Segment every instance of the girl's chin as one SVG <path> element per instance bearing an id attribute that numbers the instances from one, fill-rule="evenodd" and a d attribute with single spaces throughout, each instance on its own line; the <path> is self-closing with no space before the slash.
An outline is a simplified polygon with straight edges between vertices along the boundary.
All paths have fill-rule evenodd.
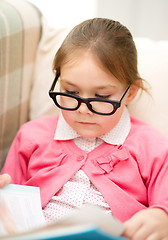
<path id="1" fill-rule="evenodd" d="M 100 136 L 100 134 L 94 132 L 94 133 L 89 131 L 85 131 L 83 128 L 83 131 L 77 131 L 77 132 L 81 137 L 88 138 L 95 138 Z"/>

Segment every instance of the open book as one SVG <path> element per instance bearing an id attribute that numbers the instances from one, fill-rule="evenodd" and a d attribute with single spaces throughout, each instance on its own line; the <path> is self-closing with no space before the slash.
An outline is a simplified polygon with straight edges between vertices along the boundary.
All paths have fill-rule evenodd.
<path id="1" fill-rule="evenodd" d="M 29 226 L 27 229 L 27 222 L 24 230 L 22 226 L 21 232 L 14 234 L 0 236 L 0 239 L 11 239 L 16 240 L 23 239 L 36 239 L 40 240 L 44 239 L 71 240 L 93 240 L 113 240 L 117 239 L 119 240 L 126 239 L 120 236 L 123 233 L 124 229 L 123 225 L 113 217 L 105 213 L 101 208 L 91 205 L 86 205 L 80 209 L 74 210 L 73 214 L 68 216 L 57 222 L 53 224 L 48 225 L 44 224 L 44 219 L 41 207 L 41 203 L 39 201 L 40 197 L 39 193 L 38 188 L 34 187 L 30 187 L 17 185 L 10 185 L 0 190 L 0 197 L 3 197 L 7 202 L 8 206 L 10 206 L 9 195 L 11 194 L 13 200 L 12 204 L 16 207 L 12 214 L 14 220 L 18 223 L 17 219 L 18 215 L 17 203 L 24 206 L 24 200 L 28 206 L 31 205 L 28 201 L 33 200 L 33 204 L 26 217 L 28 223 L 28 217 L 31 222 L 33 216 L 33 226 Z M 24 222 L 25 215 L 23 207 L 23 214 L 21 214 L 19 209 L 20 222 L 22 216 Z M 14 205 L 14 197 L 17 201 Z M 33 211 L 33 206 L 36 208 Z"/>

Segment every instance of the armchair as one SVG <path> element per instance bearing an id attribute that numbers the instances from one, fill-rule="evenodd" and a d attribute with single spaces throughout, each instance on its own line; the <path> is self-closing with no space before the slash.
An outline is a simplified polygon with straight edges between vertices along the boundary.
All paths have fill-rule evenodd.
<path id="1" fill-rule="evenodd" d="M 48 27 L 44 18 L 38 9 L 30 3 L 22 0 L 0 0 L 0 168 L 2 168 L 11 143 L 20 126 L 27 121 L 37 118 L 53 115 L 58 113 L 58 111 L 47 94 L 54 77 L 52 70 L 52 63 L 55 53 L 69 30 L 67 29 L 52 29 Z M 149 123 L 159 130 L 168 138 L 168 95 L 167 91 L 168 83 L 168 41 L 160 41 L 156 42 L 150 39 L 135 38 L 138 54 L 139 71 L 142 78 L 149 82 L 151 88 L 150 90 L 152 97 L 146 93 L 143 93 L 142 96 L 136 98 L 128 107 L 131 114 Z"/>

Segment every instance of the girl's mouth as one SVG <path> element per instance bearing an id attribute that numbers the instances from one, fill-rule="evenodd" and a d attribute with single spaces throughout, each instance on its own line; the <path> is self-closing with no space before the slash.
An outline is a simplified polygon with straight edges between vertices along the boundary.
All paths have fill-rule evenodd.
<path id="1" fill-rule="evenodd" d="M 95 125 L 95 123 L 87 122 L 79 122 L 79 124 L 86 125 Z"/>

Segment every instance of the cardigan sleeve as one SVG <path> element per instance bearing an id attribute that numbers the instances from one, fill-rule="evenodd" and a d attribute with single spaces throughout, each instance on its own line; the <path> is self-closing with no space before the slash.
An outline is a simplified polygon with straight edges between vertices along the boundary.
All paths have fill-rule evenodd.
<path id="1" fill-rule="evenodd" d="M 158 149 L 158 154 L 161 156 L 155 156 L 153 164 L 151 168 L 151 173 L 149 176 L 149 180 L 147 181 L 148 191 L 148 202 L 150 207 L 156 207 L 160 208 L 164 210 L 168 213 L 168 149 L 167 151 L 168 146 L 168 144 L 165 150 L 164 148 L 161 152 Z"/>
<path id="2" fill-rule="evenodd" d="M 141 143 L 143 150 L 141 148 L 141 153 L 139 156 L 140 170 L 148 191 L 148 203 L 149 207 L 156 207 L 160 208 L 164 210 L 168 213 L 168 140 L 159 133 L 157 131 L 153 131 L 149 134 L 148 141 L 148 145 L 147 142 L 143 144 Z"/>
<path id="3" fill-rule="evenodd" d="M 22 138 L 22 130 L 19 130 L 11 146 L 5 162 L 5 164 L 1 172 L 1 174 L 3 173 L 7 173 L 11 176 L 12 180 L 12 183 L 19 184 L 25 184 L 23 183 L 27 180 L 27 176 L 28 158 L 28 154 L 29 156 L 28 150 L 28 146 L 26 142 Z M 23 149 L 24 144 L 27 147 Z"/>
<path id="4" fill-rule="evenodd" d="M 12 179 L 12 183 L 17 184 L 25 184 L 25 183 L 29 178 L 28 174 L 29 170 L 29 162 L 31 158 L 32 155 L 37 151 L 39 151 L 39 149 L 43 149 L 43 145 L 45 145 L 46 141 L 50 141 L 50 139 L 53 139 L 54 133 L 56 126 L 57 119 L 52 117 L 50 118 L 44 118 L 36 120 L 31 121 L 23 125 L 18 132 L 11 146 L 9 151 L 3 168 L 0 174 L 4 173 L 8 173 L 11 177 Z M 40 148 L 39 147 L 40 144 Z"/>

